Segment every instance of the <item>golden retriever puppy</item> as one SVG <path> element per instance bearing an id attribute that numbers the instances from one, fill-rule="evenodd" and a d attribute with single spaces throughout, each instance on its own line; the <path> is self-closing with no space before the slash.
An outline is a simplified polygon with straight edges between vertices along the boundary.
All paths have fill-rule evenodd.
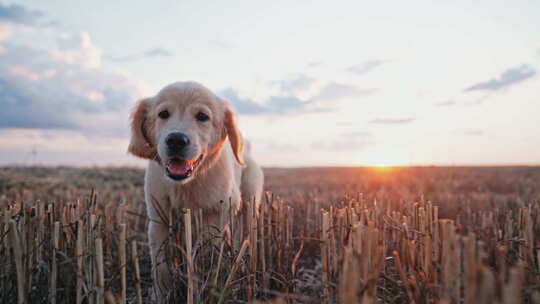
<path id="1" fill-rule="evenodd" d="M 163 245 L 168 237 L 168 228 L 162 217 L 169 215 L 171 209 L 190 208 L 194 210 L 202 208 L 208 222 L 226 230 L 227 219 L 220 218 L 220 214 L 228 215 L 232 206 L 235 215 L 240 210 L 241 202 L 254 200 L 258 204 L 262 195 L 263 183 L 263 173 L 250 154 L 249 143 L 245 143 L 236 125 L 233 113 L 226 102 L 200 84 L 193 82 L 178 82 L 166 86 L 156 96 L 140 100 L 132 113 L 131 140 L 128 150 L 131 154 L 149 160 L 145 176 L 145 198 L 149 222 L 148 236 L 152 260 L 155 292 L 158 302 L 164 301 L 171 280 L 165 257 Z"/>

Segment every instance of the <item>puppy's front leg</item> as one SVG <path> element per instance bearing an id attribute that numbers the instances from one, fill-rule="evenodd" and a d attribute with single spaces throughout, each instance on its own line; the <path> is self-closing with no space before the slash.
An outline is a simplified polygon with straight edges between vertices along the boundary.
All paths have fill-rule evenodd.
<path id="1" fill-rule="evenodd" d="M 148 232 L 152 266 L 152 272 L 154 283 L 154 292 L 156 296 L 157 303 L 164 303 L 171 286 L 171 274 L 166 259 L 166 255 L 168 244 L 168 228 L 166 224 L 161 222 L 151 221 L 149 224 L 149 228 Z"/>

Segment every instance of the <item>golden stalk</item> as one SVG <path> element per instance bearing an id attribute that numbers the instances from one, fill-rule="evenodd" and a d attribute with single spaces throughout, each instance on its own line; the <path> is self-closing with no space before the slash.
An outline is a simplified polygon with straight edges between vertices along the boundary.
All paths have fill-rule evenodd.
<path id="1" fill-rule="evenodd" d="M 322 280 L 324 285 L 323 288 L 323 302 L 329 302 L 329 294 L 328 283 L 330 278 L 329 271 L 329 265 L 328 246 L 329 242 L 328 233 L 329 228 L 330 230 L 329 216 L 328 212 L 323 211 L 321 214 L 322 215 L 321 242 L 320 246 L 322 263 Z"/>
<path id="2" fill-rule="evenodd" d="M 18 302 L 20 304 L 26 304 L 27 302 L 26 296 L 25 278 L 23 266 L 23 255 L 20 236 L 17 230 L 17 223 L 14 221 L 10 221 L 10 234 L 11 238 L 10 240 L 12 245 L 13 251 L 13 257 L 15 261 L 16 270 L 17 276 L 17 280 Z"/>
<path id="3" fill-rule="evenodd" d="M 142 304 L 143 302 L 142 294 L 141 281 L 140 270 L 138 253 L 137 246 L 137 241 L 133 240 L 131 243 L 132 263 L 133 261 L 134 271 L 134 278 L 136 290 L 137 298 L 137 304 Z"/>
<path id="4" fill-rule="evenodd" d="M 53 244 L 52 265 L 51 277 L 50 290 L 50 300 L 51 304 L 56 303 L 57 287 L 57 277 L 58 273 L 57 266 L 57 252 L 59 248 L 59 238 L 60 222 L 56 221 L 54 224 L 53 238 L 52 240 Z"/>
<path id="5" fill-rule="evenodd" d="M 191 214 L 191 209 L 185 209 L 184 214 L 185 233 L 186 247 L 187 272 L 188 281 L 188 285 L 187 304 L 193 304 L 194 298 L 194 276 L 192 254 L 192 237 Z"/>
<path id="6" fill-rule="evenodd" d="M 76 290 L 76 304 L 82 304 L 82 300 L 83 274 L 83 230 L 84 228 L 82 219 L 77 222 L 77 229 L 76 252 L 77 267 Z"/>
<path id="7" fill-rule="evenodd" d="M 126 252 L 126 223 L 120 224 L 119 247 L 119 259 L 120 267 L 121 289 L 121 296 L 120 303 L 125 304 L 126 302 L 127 289 L 126 272 L 127 263 Z"/>
<path id="8" fill-rule="evenodd" d="M 104 304 L 104 267 L 103 246 L 103 242 L 101 238 L 97 238 L 95 241 L 96 263 L 97 285 L 95 287 L 97 295 L 96 296 L 96 304 Z"/>

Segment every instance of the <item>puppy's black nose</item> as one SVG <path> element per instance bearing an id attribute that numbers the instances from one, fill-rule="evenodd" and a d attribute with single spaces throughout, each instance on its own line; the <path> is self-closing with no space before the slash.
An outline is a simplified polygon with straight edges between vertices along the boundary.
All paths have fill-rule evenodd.
<path id="1" fill-rule="evenodd" d="M 175 133 L 171 133 L 167 136 L 165 141 L 169 149 L 173 151 L 177 151 L 181 150 L 189 144 L 189 139 L 185 134 L 178 132 L 173 132 Z"/>

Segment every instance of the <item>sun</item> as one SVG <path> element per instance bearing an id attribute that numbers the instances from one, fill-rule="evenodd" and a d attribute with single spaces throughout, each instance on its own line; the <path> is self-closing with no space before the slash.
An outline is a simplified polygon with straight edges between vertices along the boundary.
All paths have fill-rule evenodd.
<path id="1" fill-rule="evenodd" d="M 402 165 L 400 163 L 388 161 L 378 161 L 373 163 L 368 163 L 369 166 L 374 167 L 380 168 L 391 167 Z"/>
<path id="2" fill-rule="evenodd" d="M 399 166 L 405 166 L 410 162 L 408 158 L 408 154 L 401 151 L 392 150 L 379 150 L 369 151 L 359 156 L 358 162 L 363 165 L 372 167 L 383 168 L 389 168 Z"/>

